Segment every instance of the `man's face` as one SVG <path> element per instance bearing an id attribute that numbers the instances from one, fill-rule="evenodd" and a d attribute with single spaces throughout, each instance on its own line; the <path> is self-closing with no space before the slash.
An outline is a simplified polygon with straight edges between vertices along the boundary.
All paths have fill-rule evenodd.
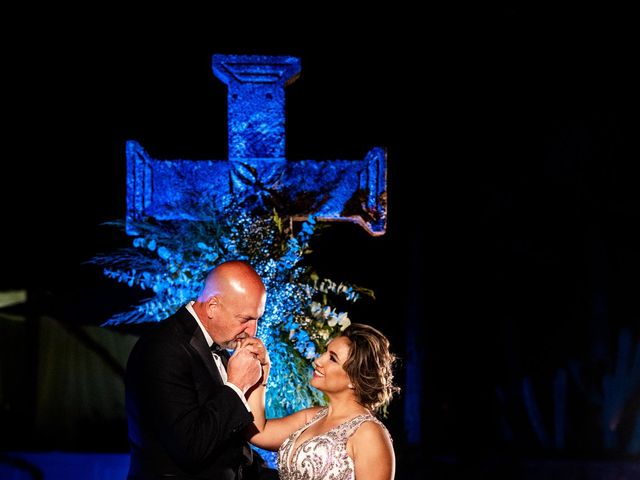
<path id="1" fill-rule="evenodd" d="M 264 314 L 266 295 L 265 291 L 234 291 L 221 296 L 217 296 L 217 301 L 214 305 L 211 337 L 224 348 L 235 349 L 237 340 L 249 337 L 253 337 L 256 335 L 258 319 Z"/>

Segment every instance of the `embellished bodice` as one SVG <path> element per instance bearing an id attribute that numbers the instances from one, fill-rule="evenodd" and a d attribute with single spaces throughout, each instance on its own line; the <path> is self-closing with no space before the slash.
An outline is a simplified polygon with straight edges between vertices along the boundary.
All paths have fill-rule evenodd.
<path id="1" fill-rule="evenodd" d="M 281 480 L 355 480 L 355 470 L 353 461 L 347 452 L 347 441 L 363 422 L 370 421 L 374 422 L 386 429 L 382 423 L 370 414 L 361 414 L 341 424 L 322 434 L 308 439 L 298 445 L 295 445 L 298 438 L 306 429 L 327 415 L 329 408 L 323 408 L 307 423 L 288 437 L 282 444 L 278 452 L 278 469 Z"/>

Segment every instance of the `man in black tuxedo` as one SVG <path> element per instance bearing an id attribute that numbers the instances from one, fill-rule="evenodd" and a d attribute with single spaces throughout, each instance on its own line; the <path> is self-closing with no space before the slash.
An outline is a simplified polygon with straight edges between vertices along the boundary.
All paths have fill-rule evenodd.
<path id="1" fill-rule="evenodd" d="M 256 470 L 261 470 L 246 440 L 247 432 L 254 420 L 245 397 L 264 383 L 269 366 L 269 358 L 262 342 L 255 337 L 258 320 L 264 312 L 267 291 L 258 274 L 245 262 L 231 261 L 218 266 L 209 273 L 198 299 L 180 308 L 175 314 L 155 325 L 138 340 L 128 359 L 125 384 L 131 458 L 128 480 L 165 478 L 180 479 L 238 479 L 259 478 Z M 227 349 L 236 349 L 230 358 Z"/>

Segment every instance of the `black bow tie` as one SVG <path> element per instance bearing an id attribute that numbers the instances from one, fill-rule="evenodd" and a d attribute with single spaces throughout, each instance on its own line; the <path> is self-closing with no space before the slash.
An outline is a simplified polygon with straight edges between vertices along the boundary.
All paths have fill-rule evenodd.
<path id="1" fill-rule="evenodd" d="M 224 348 L 214 342 L 210 347 L 211 352 L 215 354 L 217 354 L 222 360 L 226 367 L 227 360 L 228 360 L 230 356 L 228 351 Z"/>

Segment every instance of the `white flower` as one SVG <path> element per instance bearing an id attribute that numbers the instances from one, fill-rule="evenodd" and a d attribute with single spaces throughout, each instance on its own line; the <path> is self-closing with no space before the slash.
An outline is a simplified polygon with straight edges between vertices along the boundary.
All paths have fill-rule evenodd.
<path id="1" fill-rule="evenodd" d="M 319 316 L 321 313 L 322 307 L 320 303 L 313 301 L 310 305 L 310 313 L 315 317 Z"/>
<path id="2" fill-rule="evenodd" d="M 343 312 L 338 315 L 337 319 L 337 323 L 341 326 L 340 330 L 342 331 L 348 327 L 349 326 L 351 322 L 346 312 Z"/>

